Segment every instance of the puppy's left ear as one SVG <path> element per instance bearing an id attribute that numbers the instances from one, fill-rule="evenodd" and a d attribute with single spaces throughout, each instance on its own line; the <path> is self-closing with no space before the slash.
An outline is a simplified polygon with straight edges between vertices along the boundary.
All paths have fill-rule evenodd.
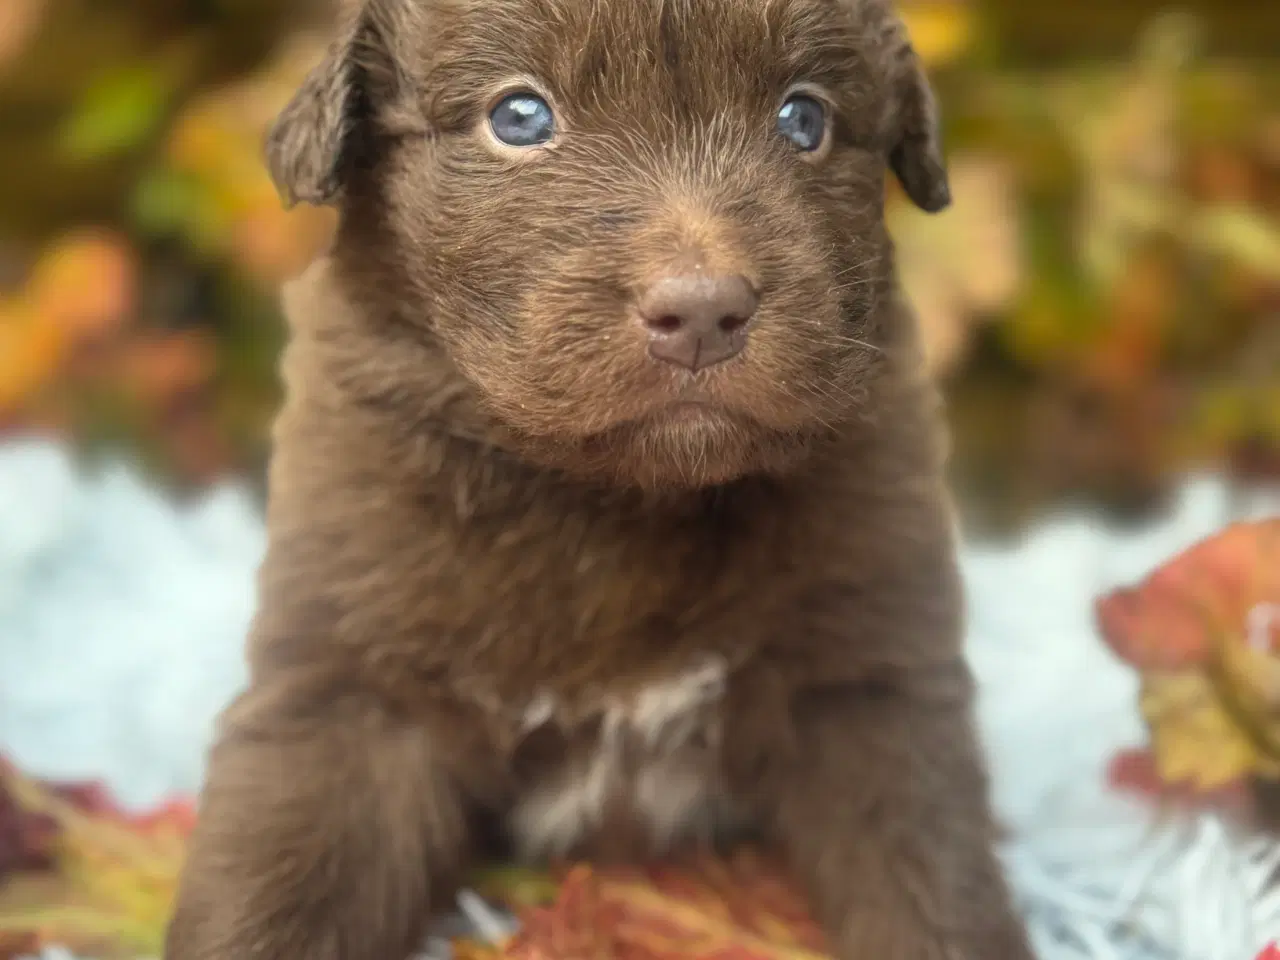
<path id="1" fill-rule="evenodd" d="M 896 23 L 892 32 L 894 43 L 892 58 L 896 92 L 891 121 L 894 137 L 890 147 L 889 164 L 910 199 L 920 208 L 931 213 L 945 209 L 951 202 L 949 181 L 941 144 L 940 124 L 935 97 L 923 66 L 901 23 Z"/>

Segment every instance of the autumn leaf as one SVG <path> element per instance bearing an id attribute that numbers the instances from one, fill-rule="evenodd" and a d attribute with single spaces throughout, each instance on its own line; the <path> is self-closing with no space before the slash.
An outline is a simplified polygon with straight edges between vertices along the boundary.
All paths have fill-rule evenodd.
<path id="1" fill-rule="evenodd" d="M 960 361 L 977 318 L 991 316 L 1008 304 L 1017 292 L 1023 273 L 1013 174 L 1007 165 L 991 155 L 963 154 L 951 159 L 950 174 L 955 203 L 940 215 L 929 215 L 902 201 L 890 207 L 890 221 L 897 246 L 897 261 L 904 288 L 920 324 L 926 363 L 931 371 L 942 373 Z"/>
<path id="2" fill-rule="evenodd" d="M 1149 749 L 1130 749 L 1121 751 L 1108 762 L 1105 781 L 1115 790 L 1139 796 L 1164 806 L 1186 809 L 1210 808 L 1234 815 L 1248 815 L 1252 802 L 1252 797 L 1246 785 L 1237 778 L 1218 788 L 1197 790 L 1187 783 L 1170 783 L 1162 775 L 1154 753 Z"/>
<path id="3" fill-rule="evenodd" d="M 521 928 L 515 935 L 496 945 L 462 941 L 455 945 L 457 957 L 472 960 L 591 960 L 613 956 L 647 960 L 693 956 L 745 960 L 821 960 L 826 957 L 823 935 L 794 883 L 779 866 L 746 850 L 724 861 L 710 858 L 640 867 L 595 868 L 578 863 L 557 873 L 558 889 L 552 903 L 516 909 Z"/>
<path id="4" fill-rule="evenodd" d="M 0 781 L 26 814 L 50 820 L 58 828 L 51 871 L 15 875 L 0 890 L 0 939 L 36 938 L 40 944 L 55 943 L 83 953 L 104 957 L 158 956 L 195 810 L 188 804 L 179 800 L 139 818 L 119 809 L 100 785 L 53 786 L 32 781 L 9 766 L 0 768 Z"/>
<path id="5" fill-rule="evenodd" d="M 215 375 L 217 367 L 217 345 L 209 331 L 195 329 L 169 333 L 136 337 L 125 346 L 121 360 L 119 377 L 124 388 L 151 409 L 162 408 L 177 398 L 207 385 Z"/>
<path id="6" fill-rule="evenodd" d="M 87 87 L 84 98 L 65 123 L 62 133 L 63 150 L 76 159 L 96 160 L 134 149 L 153 131 L 161 120 L 172 92 L 172 79 L 162 65 L 129 61 L 114 68 Z"/>
<path id="7" fill-rule="evenodd" d="M 1196 671 L 1180 671 L 1172 674 L 1159 674 L 1144 678 L 1140 698 L 1141 711 L 1151 731 L 1153 749 L 1159 773 L 1166 782 L 1188 785 L 1198 792 L 1211 792 L 1226 788 L 1250 771 L 1275 775 L 1280 774 L 1280 753 L 1268 756 L 1266 743 L 1260 745 L 1255 732 L 1224 703 L 1224 693 L 1207 674 Z"/>
<path id="8" fill-rule="evenodd" d="M 913 46 L 927 66 L 936 67 L 950 64 L 972 45 L 976 32 L 976 14 L 973 4 L 964 0 L 904 0 L 897 8 L 907 27 Z"/>
<path id="9" fill-rule="evenodd" d="M 324 208 L 300 206 L 288 211 L 282 210 L 273 192 L 270 206 L 243 212 L 236 220 L 231 231 L 229 249 L 237 259 L 251 269 L 264 283 L 275 284 L 293 277 L 302 272 L 326 244 L 335 221 L 332 211 Z"/>
<path id="10" fill-rule="evenodd" d="M 1100 631 L 1114 652 L 1141 672 L 1140 706 L 1151 736 L 1150 760 L 1163 784 L 1184 786 L 1203 798 L 1233 790 L 1252 776 L 1280 780 L 1280 518 L 1236 524 L 1199 543 L 1156 570 L 1137 586 L 1116 590 L 1098 601 L 1096 609 Z"/>
<path id="11" fill-rule="evenodd" d="M 1178 291 L 1176 267 L 1168 258 L 1145 251 L 1131 258 L 1109 295 L 1105 308 L 1108 321 L 1099 332 L 1082 364 L 1085 377 L 1114 392 L 1131 391 L 1148 382 L 1158 370 L 1165 341 L 1177 306 L 1176 299 Z"/>
<path id="12" fill-rule="evenodd" d="M 24 301 L 0 302 L 0 418 L 18 409 L 30 398 L 51 381 L 58 369 L 64 354 L 65 336 L 61 327 L 42 321 L 37 311 Z"/>
<path id="13" fill-rule="evenodd" d="M 1280 281 L 1280 228 L 1265 214 L 1239 205 L 1215 204 L 1200 211 L 1187 229 L 1189 241 L 1207 252 L 1246 266 L 1272 282 Z"/>
<path id="14" fill-rule="evenodd" d="M 42 24 L 48 12 L 49 0 L 6 0 L 0 7 L 0 73 L 12 61 L 22 54 L 30 41 Z M 0 956 L 4 950 L 0 947 Z"/>
<path id="15" fill-rule="evenodd" d="M 1149 575 L 1140 585 L 1117 589 L 1099 599 L 1095 606 L 1102 635 L 1118 656 L 1140 670 L 1168 670 L 1202 665 L 1208 660 L 1222 632 L 1234 633 L 1243 642 L 1251 610 L 1258 604 L 1280 601 L 1280 518 L 1257 522 L 1236 524 L 1196 544 Z"/>
<path id="16" fill-rule="evenodd" d="M 201 248 L 231 258 L 264 286 L 270 289 L 299 272 L 326 245 L 337 218 L 333 210 L 305 206 L 286 211 L 263 163 L 261 145 L 265 130 L 317 53 L 317 40 L 305 38 L 284 48 L 262 70 L 228 87 L 214 90 L 186 104 L 169 132 L 164 153 L 165 166 L 142 181 L 134 204 L 150 224 L 169 228 L 177 223 Z"/>
<path id="17" fill-rule="evenodd" d="M 554 901 L 558 893 L 558 883 L 546 872 L 535 868 L 505 864 L 501 865 L 488 865 L 474 871 L 469 880 L 469 887 L 482 897 L 500 900 L 511 907 L 524 908 L 546 905 Z"/>
<path id="18" fill-rule="evenodd" d="M 109 231 L 86 229 L 67 234 L 52 245 L 35 265 L 28 280 L 25 293 L 40 322 L 54 325 L 62 329 L 72 341 L 83 339 L 101 340 L 119 332 L 135 306 L 138 264 L 127 240 Z"/>
<path id="19" fill-rule="evenodd" d="M 1280 941 L 1274 941 L 1258 956 L 1257 960 L 1280 960 Z"/>
<path id="20" fill-rule="evenodd" d="M 6 786 L 5 773 L 8 768 L 4 760 L 0 758 L 0 883 L 17 872 L 50 870 L 54 862 L 53 848 L 58 832 L 57 824 L 51 817 L 26 809 Z"/>

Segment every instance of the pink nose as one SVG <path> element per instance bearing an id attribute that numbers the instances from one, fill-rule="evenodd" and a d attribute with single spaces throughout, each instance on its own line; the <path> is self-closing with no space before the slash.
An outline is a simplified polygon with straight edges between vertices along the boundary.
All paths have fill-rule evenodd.
<path id="1" fill-rule="evenodd" d="M 664 277 L 647 290 L 639 304 L 640 315 L 651 334 L 649 353 L 654 358 L 695 372 L 725 361 L 741 352 L 747 341 L 747 327 L 758 307 L 758 297 L 746 279 L 740 276 L 707 276 L 699 274 L 684 274 Z"/>

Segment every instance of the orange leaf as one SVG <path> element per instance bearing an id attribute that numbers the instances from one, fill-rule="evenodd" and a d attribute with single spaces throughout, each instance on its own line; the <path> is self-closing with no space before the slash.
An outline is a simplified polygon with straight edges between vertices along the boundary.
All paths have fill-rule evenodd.
<path id="1" fill-rule="evenodd" d="M 0 303 L 0 414 L 9 413 L 21 406 L 52 379 L 57 371 L 64 355 L 65 341 L 63 333 L 57 325 L 42 322 L 40 317 L 24 303 Z"/>
<path id="2" fill-rule="evenodd" d="M 106 231 L 84 230 L 64 237 L 50 249 L 34 267 L 28 286 L 30 302 L 43 321 L 62 327 L 72 338 L 100 339 L 114 334 L 123 324 L 134 306 L 137 267 L 133 253 L 124 239 Z"/>
<path id="3" fill-rule="evenodd" d="M 1253 523 L 1235 524 L 1215 536 L 1201 542 L 1161 567 L 1136 587 L 1118 589 L 1100 599 L 1096 605 L 1097 620 L 1104 638 L 1119 657 L 1141 670 L 1168 670 L 1204 665 L 1225 636 L 1243 642 L 1251 613 L 1259 604 L 1280 603 L 1280 517 Z"/>
<path id="4" fill-rule="evenodd" d="M 522 929 L 504 944 L 479 949 L 464 945 L 459 955 L 478 960 L 496 956 L 511 960 L 597 960 L 608 957 L 647 960 L 694 956 L 724 960 L 824 960 L 823 935 L 810 916 L 804 899 L 782 869 L 745 851 L 728 860 L 703 859 L 677 864 L 600 868 L 577 864 L 562 874 L 559 890 L 553 904 L 517 910 Z"/>
<path id="5" fill-rule="evenodd" d="M 49 5 L 47 0 L 6 0 L 0 7 L 0 72 L 20 55 L 21 55 L 45 19 Z M 0 957 L 4 956 L 4 948 L 0 944 Z"/>
<path id="6" fill-rule="evenodd" d="M 298 207 L 288 211 L 282 210 L 272 192 L 271 205 L 244 211 L 232 225 L 230 243 L 231 254 L 266 284 L 277 284 L 298 274 L 326 245 L 333 226 L 332 212 L 325 208 Z"/>
<path id="7" fill-rule="evenodd" d="M 38 955 L 41 947 L 40 939 L 34 932 L 21 932 L 11 933 L 0 930 L 0 960 L 16 960 L 20 958 Z"/>
<path id="8" fill-rule="evenodd" d="M 141 337 L 128 344 L 124 353 L 122 374 L 127 389 L 149 406 L 162 407 L 181 395 L 204 386 L 214 377 L 217 365 L 217 347 L 212 337 L 206 332 L 197 329 L 157 336 Z"/>

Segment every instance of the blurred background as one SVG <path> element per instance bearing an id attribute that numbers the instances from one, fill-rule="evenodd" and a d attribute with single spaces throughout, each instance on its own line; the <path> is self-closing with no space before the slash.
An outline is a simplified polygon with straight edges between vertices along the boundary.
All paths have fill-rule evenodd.
<path id="1" fill-rule="evenodd" d="M 906 288 L 924 323 L 930 367 L 946 388 L 954 431 L 953 479 L 972 542 L 1013 544 L 1003 558 L 971 549 L 964 559 L 973 601 L 970 632 L 1017 886 L 1046 958 L 1077 960 L 1105 941 L 1131 960 L 1251 956 L 1280 931 L 1280 848 L 1273 839 L 1241 861 L 1220 829 L 1206 826 L 1204 854 L 1150 868 L 1156 892 L 1133 886 L 1134 854 L 1094 828 L 1098 796 L 1118 786 L 1162 801 L 1188 785 L 1199 806 L 1244 800 L 1280 830 L 1280 523 L 1243 528 L 1188 556 L 1179 553 L 1241 515 L 1230 505 L 1261 493 L 1280 505 L 1280 1 L 1198 0 L 1175 10 L 1162 0 L 900 0 L 943 107 L 955 205 L 940 217 L 915 212 L 890 183 L 890 213 Z M 322 0 L 0 0 L 0 960 L 61 942 L 104 958 L 157 954 L 213 716 L 243 678 L 240 645 L 254 604 L 252 574 L 262 547 L 260 510 L 269 425 L 278 401 L 279 288 L 327 243 L 330 211 L 282 208 L 259 157 L 264 130 L 322 51 L 331 11 Z M 1173 572 L 1150 588 L 1112 594 L 1095 618 L 1094 601 L 1165 564 Z M 97 481 L 73 480 L 67 455 L 109 467 Z M 1217 627 L 1236 659 L 1225 681 L 1214 657 Z M 173 793 L 180 799 L 139 821 L 116 807 L 150 808 Z M 1048 518 L 1069 507 L 1085 519 L 1055 526 Z M 1204 903 L 1241 912 L 1235 921 L 1204 912 Z M 65 788 L 66 780 L 101 780 L 107 787 Z M 1214 478 L 1188 494 L 1188 476 Z"/>
<path id="2" fill-rule="evenodd" d="M 1244 480 L 1280 480 L 1280 5 L 1252 0 L 1207 0 L 1173 12 L 1157 0 L 1081 0 L 1050 4 L 1008 0 L 903 0 L 902 7 L 940 91 L 953 167 L 955 208 L 938 218 L 915 215 L 895 194 L 891 200 L 907 287 L 925 319 L 932 362 L 952 398 L 957 438 L 956 480 L 973 523 L 991 532 L 1008 531 L 1063 498 L 1092 502 L 1124 516 L 1157 510 L 1175 477 L 1194 469 L 1227 469 Z M 276 390 L 273 362 L 281 339 L 275 290 L 323 245 L 331 221 L 323 210 L 283 211 L 258 159 L 264 127 L 320 52 L 328 10 L 317 0 L 4 0 L 0 5 L 0 436 L 35 431 L 71 438 L 84 451 L 125 450 L 174 491 L 195 489 L 225 474 L 260 477 Z"/>

